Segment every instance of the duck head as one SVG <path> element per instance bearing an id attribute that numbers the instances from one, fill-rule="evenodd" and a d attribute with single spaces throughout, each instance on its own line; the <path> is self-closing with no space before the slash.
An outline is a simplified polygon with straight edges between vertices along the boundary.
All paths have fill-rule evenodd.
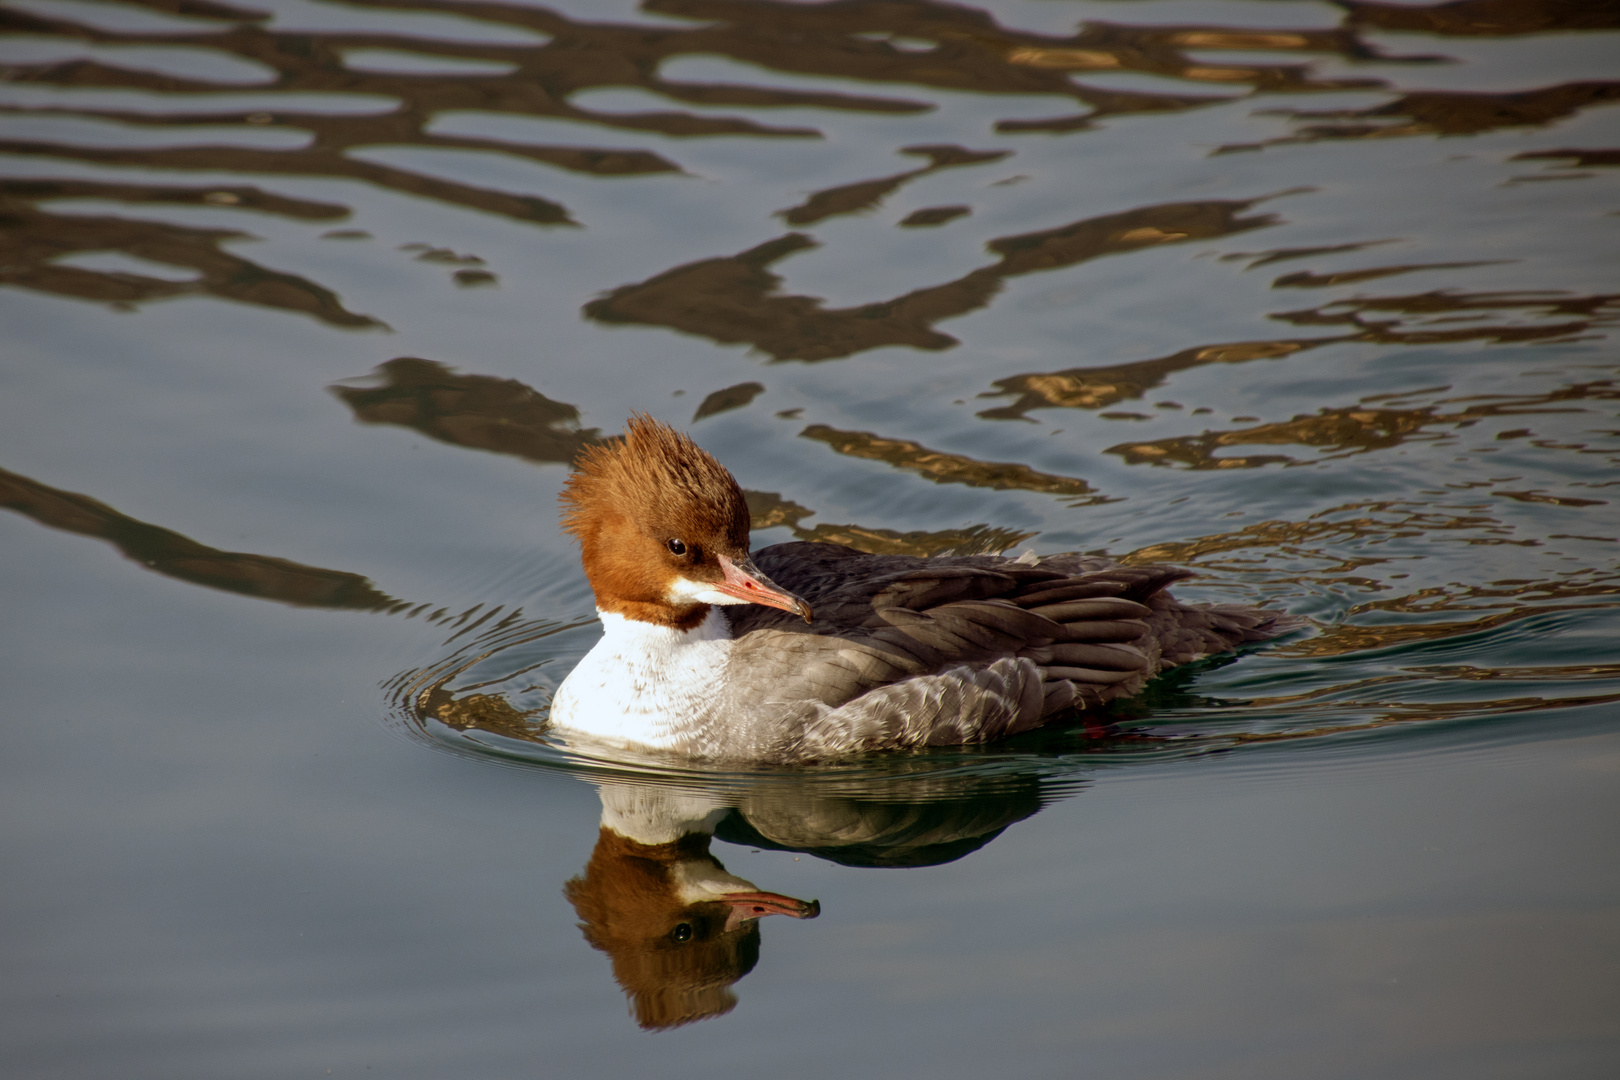
<path id="1" fill-rule="evenodd" d="M 687 436 L 647 416 L 635 414 L 622 440 L 590 446 L 583 451 L 561 497 L 565 507 L 563 526 L 581 545 L 582 561 L 599 609 L 634 620 L 686 630 L 701 624 L 711 605 L 755 603 L 790 611 L 810 620 L 810 608 L 803 600 L 775 585 L 755 567 L 749 554 L 750 517 L 742 491 L 728 470 Z"/>

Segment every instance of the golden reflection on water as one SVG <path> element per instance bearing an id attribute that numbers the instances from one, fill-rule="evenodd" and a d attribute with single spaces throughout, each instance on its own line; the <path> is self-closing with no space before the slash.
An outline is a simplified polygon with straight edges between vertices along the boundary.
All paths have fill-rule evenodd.
<path id="1" fill-rule="evenodd" d="M 1272 318 L 1297 325 L 1353 326 L 1355 335 L 1344 340 L 1393 345 L 1418 345 L 1475 341 L 1499 343 L 1573 340 L 1590 329 L 1611 325 L 1619 314 L 1620 293 L 1602 293 L 1579 296 L 1554 291 L 1458 293 L 1446 290 L 1432 290 L 1423 293 L 1337 300 L 1317 308 L 1273 314 Z M 1564 321 L 1549 323 L 1496 321 L 1515 317 L 1536 319 L 1557 318 Z M 1458 322 L 1479 322 L 1473 326 L 1432 327 Z M 1411 326 L 1397 318 L 1387 318 L 1391 314 L 1411 316 Z"/>
<path id="2" fill-rule="evenodd" d="M 1392 448 L 1413 441 L 1444 441 L 1450 434 L 1429 430 L 1440 426 L 1463 430 L 1487 418 L 1578 414 L 1587 411 L 1570 403 L 1584 401 L 1620 401 L 1620 390 L 1611 379 L 1568 385 L 1540 395 L 1493 395 L 1494 400 L 1469 404 L 1453 411 L 1442 411 L 1440 406 L 1478 399 L 1444 399 L 1422 408 L 1396 408 L 1365 404 L 1320 410 L 1317 415 L 1232 431 L 1206 431 L 1203 435 L 1117 445 L 1107 449 L 1133 464 L 1174 465 L 1195 469 L 1253 468 L 1276 464 L 1299 465 L 1307 463 L 1288 455 L 1216 456 L 1223 448 L 1251 445 L 1281 445 L 1311 447 L 1324 452 L 1311 461 Z M 1566 496 L 1538 498 L 1534 493 L 1498 493 L 1507 497 L 1572 506 L 1601 504 L 1606 501 Z M 1528 428 L 1498 435 L 1524 439 L 1534 433 Z M 1592 449 L 1578 442 L 1559 447 L 1583 452 Z M 1595 448 L 1593 453 L 1616 455 L 1617 448 Z"/>
<path id="3" fill-rule="evenodd" d="M 851 457 L 884 461 L 936 483 L 955 483 L 998 490 L 1023 490 L 1065 497 L 1066 505 L 1077 506 L 1106 501 L 1083 479 L 1040 473 L 1023 464 L 982 462 L 964 456 L 931 450 L 913 441 L 881 437 L 868 432 L 839 431 L 826 425 L 811 425 L 800 433 L 801 437 L 825 443 L 838 453 Z"/>
<path id="4" fill-rule="evenodd" d="M 1284 110 L 1277 113 L 1304 123 L 1292 134 L 1256 143 L 1230 144 L 1220 147 L 1218 153 L 1251 151 L 1270 146 L 1327 141 L 1400 138 L 1419 136 L 1470 135 L 1511 128 L 1543 127 L 1595 106 L 1620 101 L 1620 81 L 1589 81 L 1560 84 L 1517 93 L 1424 92 L 1404 94 L 1395 101 L 1362 109 L 1318 110 Z"/>
<path id="5" fill-rule="evenodd" d="M 1055 37 L 1002 27 L 990 15 L 954 5 L 852 3 L 833 6 L 708 0 L 652 0 L 646 11 L 699 21 L 697 25 L 628 26 L 578 20 L 541 8 L 494 3 L 376 2 L 356 5 L 380 11 L 443 12 L 505 29 L 508 41 L 443 40 L 375 33 L 278 31 L 257 11 L 216 3 L 131 5 L 184 13 L 195 25 L 182 30 L 121 33 L 37 10 L 0 12 L 8 32 L 70 42 L 202 48 L 256 65 L 289 105 L 197 111 L 196 95 L 240 88 L 238 82 L 117 66 L 104 54 L 73 60 L 6 65 L 7 84 L 61 90 L 58 103 L 0 105 L 1 114 L 86 118 L 185 138 L 186 129 L 290 130 L 307 135 L 305 146 L 106 146 L 36 139 L 0 139 L 2 152 L 101 165 L 344 178 L 536 224 L 572 224 L 569 210 L 551 199 L 492 190 L 367 159 L 356 152 L 379 147 L 498 153 L 598 177 L 681 174 L 681 166 L 660 153 L 456 134 L 434 119 L 466 115 L 537 118 L 682 137 L 820 138 L 818 130 L 690 111 L 596 111 L 578 103 L 591 90 L 629 87 L 694 107 L 795 107 L 906 115 L 932 106 L 903 98 L 666 78 L 660 66 L 680 57 L 719 57 L 779 72 L 986 94 L 1066 96 L 1089 110 L 1078 115 L 999 123 L 1002 133 L 1084 131 L 1102 116 L 1184 110 L 1226 98 L 1092 87 L 1074 77 L 1087 71 L 1134 72 L 1271 92 L 1384 87 L 1382 79 L 1322 79 L 1288 55 L 1391 60 L 1359 37 L 1364 28 L 1466 36 L 1612 27 L 1613 15 L 1576 2 L 1461 2 L 1429 8 L 1345 2 L 1342 27 L 1310 30 L 1085 23 L 1073 36 Z M 776 359 L 822 360 L 891 345 L 940 350 L 955 343 L 933 325 L 989 304 L 1003 279 L 1154 244 L 1221 237 L 1271 220 L 1234 216 L 1249 204 L 1211 203 L 1142 208 L 989 244 L 1001 260 L 959 280 L 847 309 L 824 309 L 814 297 L 777 295 L 769 264 L 815 242 L 793 233 L 741 253 L 671 268 L 587 305 L 587 314 L 604 321 L 660 325 L 760 349 Z M 75 197 L 152 201 L 149 186 L 107 183 L 96 192 L 65 190 L 82 181 L 53 181 L 57 186 L 11 182 L 6 209 L 21 252 L 0 281 L 81 298 L 128 304 L 194 292 L 305 312 L 336 325 L 371 326 L 376 320 L 346 310 L 327 287 L 225 254 L 217 245 L 239 233 L 55 212 L 36 206 L 41 199 Z M 1282 141 L 1480 132 L 1506 126 L 1538 126 L 1620 97 L 1620 82 L 1585 81 L 1531 91 L 1407 94 L 1368 109 L 1289 113 L 1310 123 Z M 824 189 L 780 213 L 794 227 L 868 209 L 899 187 L 932 171 L 999 161 L 1010 152 L 929 144 L 900 150 L 930 161 L 919 168 Z M 305 217 L 344 213 L 246 188 L 170 188 L 161 198 Z M 187 283 L 59 265 L 66 253 L 113 250 L 196 271 Z M 432 59 L 484 65 L 477 71 L 391 70 L 347 58 L 380 49 Z M 73 91 L 165 94 L 170 112 L 73 102 Z M 297 93 L 352 99 L 358 112 L 332 112 L 298 105 Z M 955 205 L 917 212 L 901 224 L 936 224 L 972 209 Z M 1242 51 L 1250 60 L 1229 66 L 1188 57 L 1188 52 Z M 1355 277 L 1295 275 L 1278 285 L 1343 283 Z M 489 271 L 464 270 L 458 284 L 491 284 Z M 1603 163 L 1606 150 L 1571 151 L 1579 163 Z M 1277 63 L 1255 63 L 1254 54 L 1279 53 Z"/>
<path id="6" fill-rule="evenodd" d="M 1612 325 L 1620 314 L 1620 292 L 1575 296 L 1559 293 L 1461 293 L 1434 291 L 1417 294 L 1335 300 L 1317 308 L 1275 313 L 1270 318 L 1300 326 L 1336 326 L 1350 328 L 1346 334 L 1216 344 L 1190 348 L 1165 357 L 1110 366 L 1016 375 L 996 380 L 982 398 L 1010 397 L 1014 403 L 978 412 L 985 419 L 1029 419 L 1029 411 L 1045 408 L 1099 409 L 1139 398 L 1165 383 L 1170 375 L 1210 364 L 1231 364 L 1283 358 L 1322 346 L 1355 343 L 1382 345 L 1422 345 L 1468 342 L 1496 343 L 1569 341 Z M 1308 252 L 1268 253 L 1261 261 L 1312 254 Z M 1300 274 L 1279 278 L 1274 287 L 1300 284 Z M 1358 271 L 1366 279 L 1398 270 Z M 1586 397 L 1585 390 L 1572 388 L 1557 393 Z M 1410 316 L 1408 322 L 1389 314 Z"/>
<path id="7" fill-rule="evenodd" d="M 1163 385 L 1171 374 L 1214 363 L 1242 363 L 1254 360 L 1283 358 L 1333 339 L 1297 339 L 1269 341 L 1243 342 L 1190 348 L 1167 357 L 1110 366 L 1011 376 L 994 381 L 995 390 L 981 394 L 981 398 L 1014 397 L 1015 403 L 978 412 L 983 419 L 1029 419 L 1027 412 L 1044 407 L 1098 409 L 1141 398 L 1150 390 Z"/>
<path id="8" fill-rule="evenodd" d="M 677 103 L 714 107 L 797 107 L 907 114 L 930 106 L 905 99 L 755 85 L 686 82 L 662 77 L 659 66 L 681 56 L 717 56 L 782 72 L 989 94 L 1041 94 L 1071 98 L 1089 111 L 1045 120 L 1003 121 L 1001 131 L 1083 131 L 1103 116 L 1193 108 L 1219 98 L 1089 87 L 1070 75 L 1090 70 L 1127 71 L 1267 91 L 1381 87 L 1378 79 L 1317 79 L 1297 63 L 1222 65 L 1190 60 L 1183 50 L 1374 57 L 1359 28 L 1420 28 L 1437 34 L 1519 33 L 1592 28 L 1613 22 L 1577 3 L 1453 4 L 1418 10 L 1348 3 L 1346 25 L 1332 30 L 1273 30 L 1087 24 L 1069 38 L 1055 38 L 1000 27 L 985 13 L 944 5 L 652 2 L 647 11 L 704 21 L 696 26 L 633 27 L 579 21 L 539 7 L 423 2 L 360 4 L 381 11 L 445 12 L 529 35 L 530 41 L 453 41 L 370 33 L 277 31 L 260 12 L 213 3 L 183 6 L 196 28 L 126 35 L 32 9 L 0 12 L 8 32 L 92 45 L 135 40 L 146 46 L 201 47 L 263 68 L 277 94 L 349 95 L 362 112 L 334 114 L 297 105 L 199 111 L 186 96 L 239 88 L 239 83 L 120 66 L 101 58 L 7 65 L 7 83 L 64 90 L 60 104 L 0 106 L 3 113 L 84 117 L 184 137 L 186 129 L 283 129 L 307 135 L 303 147 L 179 145 L 130 148 L 15 138 L 0 140 L 0 152 L 105 165 L 344 178 L 538 224 L 569 224 L 569 210 L 553 200 L 492 190 L 358 157 L 369 146 L 499 153 L 594 176 L 679 174 L 682 167 L 659 153 L 463 135 L 434 127 L 434 117 L 467 114 L 551 119 L 663 135 L 819 138 L 815 129 L 673 110 L 628 113 L 587 109 L 574 100 L 593 89 L 634 87 Z M 1585 82 L 1521 93 L 1411 94 L 1372 109 L 1292 114 L 1303 120 L 1377 121 L 1304 126 L 1291 140 L 1483 131 L 1506 125 L 1540 125 L 1620 94 L 1620 83 Z M 833 312 L 797 328 L 807 341 L 832 335 L 840 344 L 795 347 L 779 334 L 740 334 L 712 316 L 695 328 L 658 318 L 657 306 L 621 295 L 618 304 L 598 306 L 598 317 L 674 325 L 724 341 L 750 341 L 778 358 L 819 359 L 888 343 L 937 349 L 951 343 L 914 319 L 866 342 L 832 333 Z M 214 247 L 226 235 L 176 227 L 122 223 L 49 213 L 35 231 L 94 235 L 95 250 L 150 250 L 202 271 L 216 290 L 232 260 Z M 781 215 L 795 227 L 867 208 L 909 180 L 938 169 L 994 161 L 1008 152 L 921 145 L 903 150 L 931 159 L 926 167 L 825 189 Z M 87 298 L 136 302 L 181 291 L 115 277 L 96 283 L 36 266 L 13 282 Z M 922 324 L 982 306 L 997 279 L 1036 268 L 1007 259 L 964 282 L 887 303 L 940 306 Z M 480 74 L 389 71 L 345 60 L 352 51 L 386 48 L 423 57 L 491 64 Z M 341 325 L 368 325 L 370 319 L 344 311 L 322 287 L 295 279 L 275 284 L 308 297 L 267 299 L 240 292 L 232 298 L 305 310 Z M 169 95 L 169 112 L 73 103 L 73 89 Z M 271 207 L 262 193 L 215 189 L 171 196 L 283 213 L 296 212 L 289 203 Z M 1136 236 L 1155 241 L 1222 235 L 1144 220 Z M 786 250 L 754 255 L 755 282 L 737 300 L 763 299 L 758 269 Z M 1107 252 L 1062 254 L 1045 269 Z M 793 319 L 796 298 L 780 298 L 779 318 Z M 139 191 L 108 191 L 100 197 L 140 199 Z"/>
<path id="9" fill-rule="evenodd" d="M 152 116 L 132 110 L 82 107 L 59 110 L 136 126 L 176 128 L 227 125 L 288 128 L 309 134 L 309 144 L 297 150 L 207 146 L 133 150 L 6 140 L 0 146 L 10 153 L 68 155 L 86 162 L 343 177 L 541 224 L 569 224 L 569 211 L 548 198 L 520 197 L 361 160 L 351 151 L 381 145 L 499 152 L 598 177 L 675 173 L 681 166 L 652 151 L 521 142 L 466 136 L 431 129 L 434 115 L 459 111 L 554 119 L 683 137 L 725 135 L 818 139 L 817 130 L 674 110 L 624 113 L 585 109 L 573 99 L 595 88 L 636 87 L 673 101 L 708 107 L 794 106 L 901 114 L 926 110 L 926 103 L 891 97 L 666 79 L 659 65 L 683 55 L 720 56 L 781 71 L 994 94 L 1045 94 L 1070 98 L 1091 111 L 1045 123 L 1044 130 L 1071 130 L 1099 116 L 1192 107 L 1205 98 L 1087 88 L 1070 81 L 1065 64 L 1047 62 L 1068 55 L 1108 56 L 1105 67 L 1279 86 L 1302 82 L 1297 65 L 1213 70 L 1178 58 L 1173 36 L 1157 28 L 1091 27 L 1069 40 L 1004 30 L 978 11 L 946 5 L 852 5 L 831 10 L 788 3 L 696 3 L 664 0 L 645 5 L 652 12 L 705 21 L 696 27 L 634 27 L 578 21 L 545 9 L 490 3 L 381 3 L 358 5 L 383 10 L 448 12 L 529 33 L 534 43 L 449 41 L 379 34 L 278 32 L 253 10 L 214 3 L 185 5 L 184 14 L 206 26 L 199 31 L 140 33 L 142 45 L 202 46 L 269 70 L 277 91 L 352 94 L 395 103 L 390 111 L 359 116 L 324 115 L 291 107 Z M 16 65 L 9 78 L 17 82 L 73 87 L 109 87 L 177 94 L 236 88 L 198 76 L 131 70 L 92 58 L 50 64 Z M 345 61 L 348 52 L 382 48 L 447 60 L 482 61 L 492 66 L 478 75 L 389 72 Z M 130 38 L 36 11 L 5 10 L 7 30 L 95 44 Z M 1281 48 L 1336 48 L 1329 35 L 1293 35 L 1277 39 Z M 930 43 L 927 49 L 896 45 L 894 39 Z M 1340 34 L 1337 49 L 1356 48 Z M 1043 129 L 1026 122 L 1007 129 Z M 1258 37 L 1246 49 L 1267 48 Z"/>

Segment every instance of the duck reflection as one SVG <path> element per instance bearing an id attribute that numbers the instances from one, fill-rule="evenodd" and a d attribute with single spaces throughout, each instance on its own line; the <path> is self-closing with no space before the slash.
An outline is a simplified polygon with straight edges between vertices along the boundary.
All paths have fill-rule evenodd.
<path id="1" fill-rule="evenodd" d="M 662 1029 L 729 1012 L 738 1002 L 730 987 L 757 964 L 760 944 L 759 918 L 775 913 L 806 920 L 818 916 L 820 904 L 766 891 L 730 873 L 708 849 L 715 824 L 728 808 L 706 797 L 661 791 L 649 785 L 602 785 L 603 819 L 597 843 L 583 874 L 569 881 L 563 892 L 579 916 L 586 940 L 611 958 L 614 976 L 628 997 L 634 1017 L 644 1029 Z"/>
<path id="2" fill-rule="evenodd" d="M 1036 812 L 1042 805 L 1038 782 L 1030 778 L 949 778 L 903 776 L 830 782 L 807 774 L 799 778 L 774 776 L 742 789 L 703 791 L 651 783 L 604 781 L 598 786 L 603 808 L 598 840 L 583 873 L 563 888 L 588 943 L 610 957 L 614 977 L 627 996 L 633 1016 L 644 1029 L 661 1030 L 728 1013 L 738 1002 L 732 986 L 754 968 L 760 955 L 762 917 L 779 914 L 802 920 L 816 918 L 821 904 L 769 891 L 729 872 L 709 848 L 714 837 L 750 847 L 807 853 L 845 865 L 902 867 L 936 865 L 956 860 L 989 842 L 1009 825 Z"/>

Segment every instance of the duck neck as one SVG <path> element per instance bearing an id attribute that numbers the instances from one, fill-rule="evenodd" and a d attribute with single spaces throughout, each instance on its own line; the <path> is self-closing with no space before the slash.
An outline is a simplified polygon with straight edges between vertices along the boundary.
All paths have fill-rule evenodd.
<path id="1" fill-rule="evenodd" d="M 711 706 L 731 649 L 731 627 L 719 609 L 711 606 L 700 623 L 687 630 L 631 619 L 612 612 L 598 610 L 605 630 L 603 636 L 559 688 L 553 702 L 552 719 L 557 726 L 620 742 L 658 748 L 676 748 Z"/>
<path id="2" fill-rule="evenodd" d="M 690 647 L 731 640 L 731 627 L 717 606 L 703 607 L 704 613 L 696 625 L 685 629 L 664 624 L 632 619 L 620 614 L 598 608 L 598 616 L 604 626 L 604 637 L 592 651 L 608 646 L 627 656 L 664 657 L 666 662 L 679 660 Z"/>

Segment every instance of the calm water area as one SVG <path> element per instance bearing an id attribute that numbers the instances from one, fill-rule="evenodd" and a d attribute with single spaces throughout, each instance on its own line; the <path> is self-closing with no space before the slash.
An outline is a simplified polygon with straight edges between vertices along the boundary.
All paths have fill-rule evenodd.
<path id="1" fill-rule="evenodd" d="M 360 0 L 0 0 L 0 931 L 0 1074 L 15 1078 L 584 1077 L 1612 1078 L 1620 1069 L 1620 6 L 1610 0 L 829 0 Z M 1195 568 L 1179 597 L 1270 604 L 1310 619 L 1308 631 L 1159 679 L 1139 698 L 986 748 L 884 755 L 798 769 L 718 770 L 577 753 L 547 734 L 549 696 L 600 631 L 574 545 L 557 527 L 557 497 L 574 456 L 641 410 L 690 431 L 747 489 L 757 546 L 804 538 L 899 554 L 1084 551 Z M 729 923 L 681 906 L 668 881 L 718 868 L 819 907 L 819 916 Z M 630 814 L 667 825 L 680 856 L 652 856 L 604 827 Z"/>

